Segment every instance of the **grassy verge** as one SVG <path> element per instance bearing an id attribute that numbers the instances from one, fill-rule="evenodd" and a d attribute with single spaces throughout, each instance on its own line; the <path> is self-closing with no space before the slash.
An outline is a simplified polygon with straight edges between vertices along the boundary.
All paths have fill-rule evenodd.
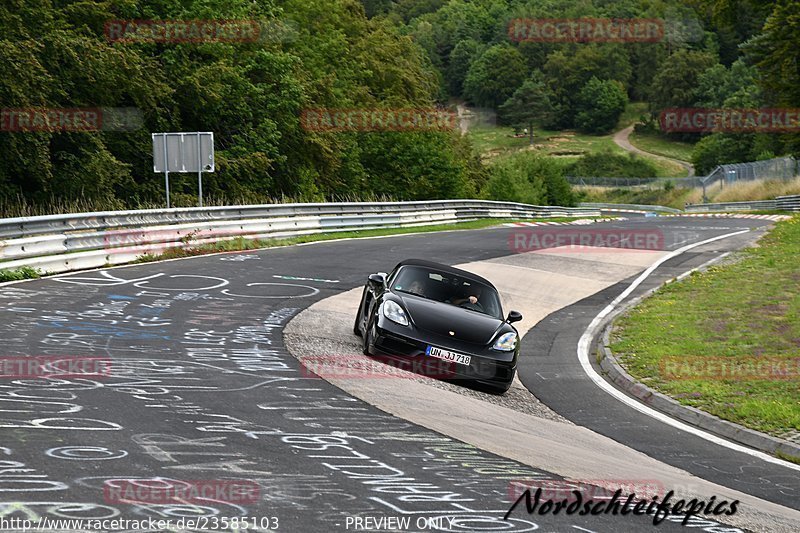
<path id="1" fill-rule="evenodd" d="M 284 246 L 303 243 L 351 238 L 357 238 L 452 230 L 460 230 L 481 229 L 511 222 L 532 222 L 537 221 L 564 222 L 580 219 L 594 219 L 598 217 L 551 217 L 553 218 L 500 220 L 496 219 L 486 219 L 450 224 L 441 224 L 425 226 L 394 228 L 382 228 L 370 230 L 348 231 L 320 234 L 312 234 L 293 237 L 269 239 L 247 239 L 240 237 L 233 239 L 183 248 L 169 248 L 159 254 L 146 254 L 139 257 L 136 262 L 141 263 L 169 259 L 195 256 L 230 251 L 243 251 Z"/>
<path id="2" fill-rule="evenodd" d="M 529 136 L 514 137 L 512 127 L 480 124 L 470 128 L 469 133 L 475 147 L 485 160 L 523 150 L 533 150 L 541 154 L 575 159 L 588 153 L 599 152 L 608 150 L 618 153 L 626 153 L 615 144 L 611 135 L 589 135 L 567 130 L 563 131 L 544 130 L 534 126 L 534 145 L 530 145 Z"/>
<path id="3" fill-rule="evenodd" d="M 702 201 L 702 190 L 697 188 L 693 189 L 681 188 L 676 187 L 670 190 L 662 188 L 623 188 L 585 187 L 581 187 L 576 190 L 582 195 L 579 201 L 588 202 L 621 203 L 659 205 L 682 209 L 686 203 L 698 203 Z"/>
<path id="4" fill-rule="evenodd" d="M 36 279 L 42 276 L 42 272 L 34 268 L 25 266 L 15 269 L 0 269 L 0 282 L 15 281 L 27 279 Z"/>
<path id="5" fill-rule="evenodd" d="M 584 155 L 603 152 L 622 154 L 628 154 L 613 141 L 613 134 L 605 135 L 590 135 L 568 130 L 560 131 L 545 130 L 534 127 L 534 144 L 530 146 L 529 137 L 514 137 L 512 127 L 480 124 L 470 128 L 469 135 L 475 147 L 485 162 L 490 163 L 497 158 L 508 157 L 516 153 L 527 150 L 543 155 L 557 158 L 566 163 L 574 162 Z M 676 163 L 656 159 L 646 158 L 656 166 L 656 177 L 685 176 L 685 170 Z"/>
<path id="6" fill-rule="evenodd" d="M 702 189 L 698 187 L 690 189 L 676 188 L 667 191 L 663 188 L 618 188 L 596 187 L 581 187 L 576 189 L 583 194 L 581 201 L 589 202 L 632 203 L 661 205 L 683 209 L 685 203 L 702 203 Z M 786 195 L 800 194 L 800 177 L 792 180 L 762 180 L 722 185 L 718 183 L 708 187 L 706 192 L 710 202 L 754 201 L 772 199 L 777 196 Z"/>
<path id="7" fill-rule="evenodd" d="M 135 199 L 125 202 L 119 200 L 79 198 L 70 199 L 53 197 L 38 203 L 32 203 L 21 195 L 10 197 L 0 196 L 0 218 L 6 218 L 103 211 L 158 209 L 164 209 L 165 205 L 160 201 L 146 201 Z M 332 202 L 388 202 L 397 200 L 385 195 L 366 192 L 359 194 L 354 193 L 324 199 L 316 197 L 292 196 L 271 197 L 266 195 L 254 195 L 235 197 L 222 197 L 204 196 L 204 203 L 206 207 L 220 206 L 277 204 L 315 202 L 327 201 Z M 193 194 L 180 193 L 173 190 L 171 197 L 174 208 L 197 206 L 197 197 Z"/>
<path id="8" fill-rule="evenodd" d="M 647 152 L 667 157 L 684 161 L 690 161 L 694 144 L 670 140 L 660 135 L 656 134 L 638 132 L 634 131 L 629 137 L 630 142 L 638 148 Z"/>
<path id="9" fill-rule="evenodd" d="M 616 129 L 619 130 L 638 122 L 640 122 L 647 113 L 648 104 L 645 102 L 629 102 L 619 120 Z"/>
<path id="10" fill-rule="evenodd" d="M 779 224 L 754 247 L 740 252 L 734 260 L 666 286 L 616 322 L 612 348 L 631 375 L 652 387 L 675 398 L 680 402 L 750 428 L 778 436 L 800 431 L 800 268 L 797 259 L 800 255 L 800 215 Z M 731 368 L 744 373 L 731 380 Z M 687 365 L 673 366 L 687 360 Z"/>
<path id="11" fill-rule="evenodd" d="M 723 185 L 719 183 L 714 185 L 708 193 L 714 202 L 747 201 L 771 199 L 777 196 L 800 194 L 800 177 L 790 180 L 772 180 L 742 181 L 731 184 Z"/>

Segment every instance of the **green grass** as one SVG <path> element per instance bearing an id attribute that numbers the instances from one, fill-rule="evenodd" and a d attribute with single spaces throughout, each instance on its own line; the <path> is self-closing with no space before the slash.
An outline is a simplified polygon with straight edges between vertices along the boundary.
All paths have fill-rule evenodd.
<path id="1" fill-rule="evenodd" d="M 676 187 L 669 191 L 662 188 L 616 188 L 582 187 L 576 190 L 581 194 L 579 201 L 586 202 L 619 203 L 656 205 L 683 209 L 686 203 L 699 203 L 702 198 L 702 191 L 698 189 L 682 188 Z"/>
<path id="2" fill-rule="evenodd" d="M 233 251 L 243 251 L 284 246 L 303 243 L 351 238 L 356 238 L 454 230 L 464 230 L 481 229 L 511 222 L 530 222 L 537 221 L 564 222 L 579 219 L 594 219 L 598 217 L 554 217 L 534 219 L 510 219 L 506 220 L 486 219 L 450 224 L 441 224 L 425 226 L 394 228 L 382 228 L 370 230 L 354 231 L 347 231 L 319 234 L 312 234 L 292 237 L 258 240 L 260 239 L 246 239 L 242 237 L 184 248 L 169 248 L 160 254 L 146 254 L 139 257 L 135 262 L 139 263 Z"/>
<path id="3" fill-rule="evenodd" d="M 130 199 L 125 202 L 118 199 L 65 198 L 53 197 L 34 204 L 20 195 L 14 196 L 0 196 L 0 218 L 7 218 L 101 211 L 157 209 L 162 209 L 166 207 L 162 200 L 152 200 Z M 327 201 L 332 202 L 359 202 L 398 201 L 386 195 L 367 192 L 360 192 L 324 198 L 299 196 L 286 196 L 274 197 L 254 194 L 236 197 L 204 197 L 205 207 L 220 206 L 298 203 Z M 171 207 L 196 207 L 198 196 L 173 190 L 171 194 Z"/>
<path id="4" fill-rule="evenodd" d="M 617 130 L 623 129 L 628 126 L 641 121 L 642 116 L 647 114 L 647 108 L 648 106 L 646 102 L 630 102 L 618 121 Z"/>
<path id="5" fill-rule="evenodd" d="M 613 337 L 612 348 L 628 371 L 643 383 L 675 398 L 683 404 L 698 408 L 727 420 L 774 435 L 800 430 L 800 377 L 797 373 L 800 356 L 800 264 L 800 214 L 790 220 L 781 222 L 755 246 L 739 253 L 733 261 L 687 277 L 684 281 L 667 285 L 617 321 Z M 746 364 L 777 357 L 795 370 L 795 377 L 787 379 L 725 379 L 691 374 L 689 379 L 671 379 L 660 366 L 674 357 L 687 358 L 701 365 L 711 357 L 724 359 L 727 364 Z"/>
<path id="6" fill-rule="evenodd" d="M 0 282 L 15 281 L 27 279 L 36 279 L 42 276 L 41 270 L 30 267 L 24 266 L 16 269 L 0 269 Z"/>
<path id="7" fill-rule="evenodd" d="M 609 150 L 621 153 L 625 152 L 614 143 L 611 135 L 589 135 L 567 130 L 563 131 L 544 130 L 534 126 L 534 146 L 533 150 L 544 155 L 567 156 L 576 158 L 588 153 Z M 469 135 L 475 147 L 485 159 L 508 154 L 521 150 L 530 150 L 529 137 L 514 137 L 512 128 L 505 126 L 489 125 L 481 124 L 470 128 Z"/>
<path id="8" fill-rule="evenodd" d="M 690 143 L 670 140 L 661 135 L 650 133 L 644 133 L 633 131 L 629 137 L 630 143 L 642 150 L 655 154 L 674 159 L 690 162 L 694 145 Z"/>
<path id="9" fill-rule="evenodd" d="M 514 137 L 512 128 L 505 126 L 479 124 L 470 128 L 468 135 L 485 162 L 490 164 L 494 160 L 512 155 L 523 150 L 531 150 L 539 154 L 556 157 L 568 164 L 587 154 L 609 151 L 618 154 L 629 154 L 613 141 L 613 134 L 603 135 L 591 135 L 569 130 L 560 131 L 546 130 L 534 126 L 534 144 L 532 148 L 528 137 Z M 657 167 L 656 177 L 672 177 L 685 175 L 685 170 L 678 164 L 651 158 L 647 158 Z"/>

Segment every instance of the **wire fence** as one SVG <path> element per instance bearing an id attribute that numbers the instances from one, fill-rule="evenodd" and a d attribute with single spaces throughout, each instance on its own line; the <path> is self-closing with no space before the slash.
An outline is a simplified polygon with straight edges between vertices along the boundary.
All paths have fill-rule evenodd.
<path id="1" fill-rule="evenodd" d="M 649 189 L 670 187 L 689 188 L 702 187 L 704 191 L 704 197 L 707 189 L 718 184 L 721 188 L 741 181 L 772 180 L 791 180 L 800 175 L 800 163 L 791 156 L 745 163 L 719 165 L 706 176 L 673 178 L 655 177 L 589 177 L 567 176 L 567 181 L 574 186 L 588 186 L 618 188 L 642 188 Z"/>
<path id="2" fill-rule="evenodd" d="M 795 158 L 790 156 L 753 162 L 721 165 L 716 167 L 711 173 L 703 178 L 703 183 L 708 185 L 717 181 L 722 181 L 728 184 L 740 181 L 750 181 L 771 179 L 780 180 L 794 179 L 800 172 L 800 168 Z"/>
<path id="3" fill-rule="evenodd" d="M 575 186 L 589 186 L 619 188 L 631 188 L 635 187 L 644 188 L 663 188 L 670 184 L 675 187 L 690 188 L 698 187 L 702 186 L 702 177 L 669 178 L 659 177 L 641 177 L 637 178 L 625 177 L 583 177 L 567 176 L 566 178 L 569 183 Z"/>

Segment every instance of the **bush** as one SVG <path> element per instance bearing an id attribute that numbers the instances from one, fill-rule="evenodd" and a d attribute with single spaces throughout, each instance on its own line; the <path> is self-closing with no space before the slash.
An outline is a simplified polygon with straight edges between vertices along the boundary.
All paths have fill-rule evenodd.
<path id="1" fill-rule="evenodd" d="M 707 174 L 717 166 L 721 164 L 742 162 L 747 160 L 747 155 L 749 151 L 749 143 L 742 143 L 742 136 L 737 136 L 715 133 L 701 139 L 695 146 L 692 153 L 692 161 L 699 176 L 700 175 Z"/>
<path id="2" fill-rule="evenodd" d="M 0 269 L 0 282 L 15 281 L 27 279 L 35 279 L 41 277 L 41 272 L 37 269 L 25 266 L 15 269 Z"/>
<path id="3" fill-rule="evenodd" d="M 575 123 L 578 128 L 589 133 L 606 133 L 612 131 L 616 126 L 628 102 L 628 97 L 621 83 L 613 80 L 601 80 L 593 76 L 583 87 L 578 94 L 576 105 L 577 112 Z"/>
<path id="4" fill-rule="evenodd" d="M 584 177 L 600 176 L 607 177 L 652 177 L 657 175 L 657 168 L 649 161 L 633 154 L 623 155 L 607 151 L 602 153 L 587 154 L 566 168 L 566 175 Z"/>
<path id="5" fill-rule="evenodd" d="M 483 197 L 490 200 L 507 201 L 541 205 L 550 205 L 571 206 L 575 204 L 576 198 L 569 184 L 565 179 L 564 168 L 562 164 L 553 158 L 542 156 L 528 152 L 522 152 L 500 160 L 492 166 L 489 180 L 482 192 Z"/>

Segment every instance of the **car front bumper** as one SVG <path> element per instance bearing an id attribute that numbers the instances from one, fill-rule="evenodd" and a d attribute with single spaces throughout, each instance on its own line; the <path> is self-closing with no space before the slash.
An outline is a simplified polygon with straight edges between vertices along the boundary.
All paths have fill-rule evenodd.
<path id="1" fill-rule="evenodd" d="M 501 352 L 433 334 L 429 332 L 421 333 L 412 328 L 398 325 L 385 318 L 374 326 L 373 344 L 370 348 L 370 353 L 383 359 L 389 359 L 388 363 L 432 378 L 448 380 L 468 380 L 488 385 L 505 387 L 512 382 L 516 371 L 517 352 Z M 425 354 L 428 345 L 470 356 L 470 364 L 466 365 L 442 360 Z"/>

